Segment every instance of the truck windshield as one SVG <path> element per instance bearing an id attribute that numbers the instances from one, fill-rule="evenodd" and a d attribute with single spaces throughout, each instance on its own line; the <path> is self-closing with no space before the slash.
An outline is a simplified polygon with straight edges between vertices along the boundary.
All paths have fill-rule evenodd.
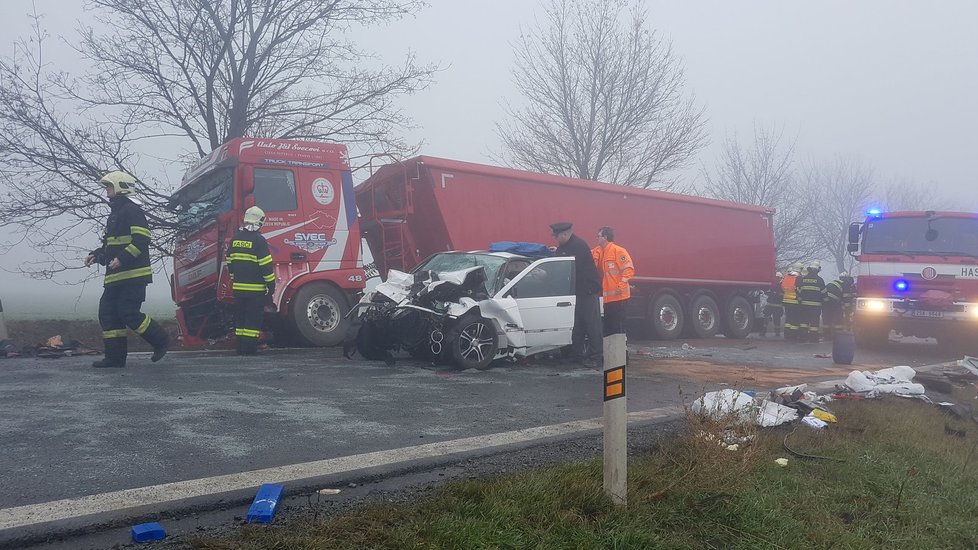
<path id="1" fill-rule="evenodd" d="M 485 254 L 461 253 L 440 253 L 431 257 L 416 268 L 414 272 L 423 271 L 446 272 L 457 271 L 481 265 L 485 271 L 487 284 L 491 286 L 496 279 L 500 269 L 507 262 L 506 258 Z"/>
<path id="2" fill-rule="evenodd" d="M 884 254 L 930 255 L 978 257 L 978 218 L 964 218 L 937 217 L 930 220 L 924 217 L 879 219 L 867 222 L 865 226 L 862 247 L 862 254 Z"/>
<path id="3" fill-rule="evenodd" d="M 230 210 L 232 206 L 232 190 L 233 168 L 226 168 L 213 171 L 178 191 L 171 200 L 176 211 L 178 224 L 184 231 L 197 229 L 218 214 Z"/>

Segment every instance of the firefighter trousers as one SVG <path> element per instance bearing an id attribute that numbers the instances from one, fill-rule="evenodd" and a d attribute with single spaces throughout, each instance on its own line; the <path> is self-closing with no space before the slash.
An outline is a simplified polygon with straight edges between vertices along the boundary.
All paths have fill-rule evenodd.
<path id="1" fill-rule="evenodd" d="M 113 366 L 125 366 L 128 349 L 128 330 L 131 330 L 148 342 L 155 350 L 166 348 L 169 342 L 169 337 L 161 324 L 140 311 L 146 295 L 146 284 L 121 284 L 105 287 L 99 303 L 98 317 L 103 333 L 103 341 L 105 349 L 105 361 Z"/>
<path id="2" fill-rule="evenodd" d="M 783 305 L 784 311 L 784 336 L 786 340 L 793 340 L 797 339 L 800 332 L 800 326 L 801 322 L 800 315 L 800 305 L 796 303 L 785 301 Z"/>
<path id="3" fill-rule="evenodd" d="M 607 336 L 615 334 L 624 334 L 625 330 L 626 308 L 627 300 L 618 300 L 604 303 L 603 336 Z"/>
<path id="4" fill-rule="evenodd" d="M 802 341 L 817 342 L 820 336 L 820 328 L 821 306 L 810 304 L 799 304 L 800 314 L 800 319 L 798 339 Z"/>
<path id="5" fill-rule="evenodd" d="M 234 301 L 236 349 L 239 355 L 251 355 L 257 352 L 262 322 L 265 297 L 265 293 L 249 292 L 235 292 Z"/>

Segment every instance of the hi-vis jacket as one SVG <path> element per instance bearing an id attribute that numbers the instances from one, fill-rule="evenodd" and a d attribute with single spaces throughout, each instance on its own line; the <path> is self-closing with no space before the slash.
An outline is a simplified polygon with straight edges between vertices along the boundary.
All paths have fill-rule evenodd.
<path id="1" fill-rule="evenodd" d="M 796 291 L 796 281 L 800 276 L 796 274 L 790 273 L 782 279 L 781 285 L 783 290 L 783 304 L 794 305 L 799 303 Z"/>
<path id="2" fill-rule="evenodd" d="M 235 233 L 228 251 L 226 262 L 229 268 L 232 281 L 232 290 L 237 292 L 265 294 L 267 289 L 269 293 L 273 292 L 275 287 L 275 278 L 272 268 L 272 259 L 270 255 L 266 239 L 257 231 L 249 231 L 239 228 Z"/>
<path id="3" fill-rule="evenodd" d="M 592 249 L 592 255 L 601 277 L 603 298 L 605 303 L 623 300 L 630 298 L 629 280 L 634 276 L 634 267 L 632 259 L 626 249 L 610 241 L 603 249 L 599 246 Z"/>
<path id="4" fill-rule="evenodd" d="M 104 280 L 105 287 L 127 284 L 147 284 L 152 282 L 152 271 L 150 265 L 149 249 L 151 237 L 145 216 L 140 206 L 124 196 L 118 195 L 110 200 L 110 212 L 101 246 L 90 253 L 100 265 L 107 266 L 117 257 L 121 265 L 115 269 L 107 268 Z"/>

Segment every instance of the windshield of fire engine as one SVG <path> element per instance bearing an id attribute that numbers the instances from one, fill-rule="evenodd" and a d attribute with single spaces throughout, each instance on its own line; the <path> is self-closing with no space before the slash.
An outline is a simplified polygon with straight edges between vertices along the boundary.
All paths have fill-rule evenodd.
<path id="1" fill-rule="evenodd" d="M 865 224 L 862 250 L 863 254 L 887 254 L 958 256 L 978 257 L 978 219 L 966 218 L 934 217 L 928 224 L 928 219 L 923 217 L 915 218 L 886 218 L 869 221 Z"/>
<path id="2" fill-rule="evenodd" d="M 195 229 L 212 219 L 218 214 L 230 210 L 232 206 L 232 190 L 233 168 L 215 170 L 178 191 L 171 201 L 177 213 L 177 221 L 180 227 L 185 230 Z"/>

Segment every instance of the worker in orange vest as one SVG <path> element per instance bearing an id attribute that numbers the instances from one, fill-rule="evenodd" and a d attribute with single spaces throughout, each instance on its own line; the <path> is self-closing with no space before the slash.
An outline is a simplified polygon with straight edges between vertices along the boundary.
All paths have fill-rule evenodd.
<path id="1" fill-rule="evenodd" d="M 599 229 L 597 240 L 598 244 L 591 252 L 602 281 L 602 293 L 604 308 L 603 330 L 605 336 L 625 333 L 626 304 L 630 296 L 630 280 L 634 275 L 634 267 L 632 259 L 626 249 L 614 243 L 614 229 L 606 226 Z"/>
<path id="2" fill-rule="evenodd" d="M 785 340 L 797 340 L 799 335 L 800 325 L 801 321 L 800 316 L 800 306 L 797 295 L 796 288 L 796 280 L 799 278 L 802 265 L 797 262 L 792 265 L 787 274 L 781 281 L 781 285 L 783 290 L 784 322 L 784 336 Z"/>

